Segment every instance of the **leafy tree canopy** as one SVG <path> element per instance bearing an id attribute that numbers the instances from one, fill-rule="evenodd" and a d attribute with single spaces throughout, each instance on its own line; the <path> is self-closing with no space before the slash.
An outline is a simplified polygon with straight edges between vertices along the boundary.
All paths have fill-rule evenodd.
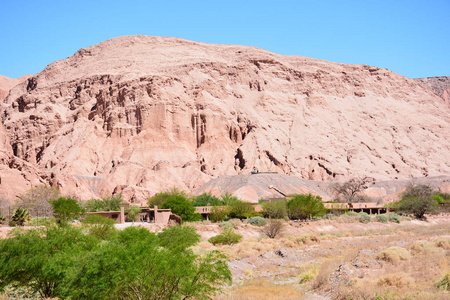
<path id="1" fill-rule="evenodd" d="M 199 219 L 200 217 L 199 215 L 195 213 L 195 208 L 191 202 L 185 197 L 181 195 L 172 195 L 167 198 L 167 199 L 161 206 L 161 208 L 169 208 L 173 211 L 171 212 L 178 215 L 184 220 L 182 221 L 194 221 Z"/>
<path id="2" fill-rule="evenodd" d="M 207 193 L 204 193 L 200 195 L 195 197 L 193 200 L 193 205 L 196 206 L 217 206 L 224 205 L 224 202 L 220 199 L 212 195 Z"/>
<path id="3" fill-rule="evenodd" d="M 165 230 L 157 235 L 144 228 L 130 227 L 118 232 L 115 236 L 107 241 L 102 242 L 93 235 L 87 234 L 84 228 L 69 226 L 50 226 L 42 228 L 27 230 L 16 230 L 7 239 L 0 239 L 0 292 L 6 287 L 26 287 L 39 294 L 43 298 L 80 299 L 210 299 L 227 283 L 231 283 L 231 273 L 223 256 L 215 250 L 204 255 L 196 255 L 188 248 L 197 243 L 200 238 L 193 228 L 177 226 Z M 97 220 L 91 220 L 87 223 L 97 224 Z"/>
<path id="4" fill-rule="evenodd" d="M 75 199 L 69 198 L 60 197 L 60 198 L 50 201 L 54 211 L 54 216 L 56 220 L 59 224 L 63 225 L 67 224 L 71 220 L 76 219 L 83 215 L 84 215 L 85 211 Z"/>
<path id="5" fill-rule="evenodd" d="M 172 189 L 168 191 L 162 192 L 156 194 L 148 200 L 148 204 L 150 208 L 156 206 L 161 207 L 162 204 L 171 196 L 181 196 L 187 199 L 189 199 L 189 197 L 186 192 L 183 191 L 176 188 L 172 188 Z"/>
<path id="6" fill-rule="evenodd" d="M 283 219 L 287 218 L 287 205 L 285 200 L 277 200 L 279 201 L 267 202 L 263 202 L 262 207 L 263 205 L 263 213 L 265 217 L 267 217 L 277 219 Z"/>
<path id="7" fill-rule="evenodd" d="M 292 219 L 301 219 L 299 220 L 305 219 L 323 216 L 326 212 L 326 209 L 323 204 L 321 196 L 317 196 L 310 194 L 300 194 L 295 196 L 287 202 L 287 206 L 289 217 Z"/>
<path id="8" fill-rule="evenodd" d="M 97 199 L 91 199 L 85 202 L 84 206 L 88 212 L 110 211 L 119 211 L 120 209 L 120 205 L 123 201 L 121 194 L 117 195 L 103 198 L 101 200 Z"/>

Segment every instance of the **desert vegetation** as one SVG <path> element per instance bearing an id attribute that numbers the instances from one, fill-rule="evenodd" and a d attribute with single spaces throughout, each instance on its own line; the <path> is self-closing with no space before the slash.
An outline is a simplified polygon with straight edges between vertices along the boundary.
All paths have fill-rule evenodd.
<path id="1" fill-rule="evenodd" d="M 396 212 L 374 215 L 351 211 L 332 214 L 326 210 L 320 197 L 312 195 L 293 195 L 284 200 L 262 203 L 263 210 L 256 213 L 254 206 L 228 194 L 219 198 L 206 194 L 195 197 L 174 189 L 156 195 L 148 200 L 149 205 L 170 208 L 183 216 L 184 226 L 176 226 L 154 233 L 143 227 L 131 227 L 121 230 L 115 228 L 114 221 L 95 215 L 85 215 L 85 211 L 100 211 L 117 210 L 122 200 L 119 196 L 83 202 L 69 197 L 46 199 L 53 215 L 38 221 L 27 209 L 18 207 L 14 223 L 18 228 L 13 230 L 6 239 L 0 240 L 0 265 L 5 266 L 0 272 L 0 299 L 34 298 L 87 299 L 177 299 L 181 298 L 250 299 L 263 295 L 265 299 L 427 299 L 444 299 L 448 293 L 449 285 L 448 252 L 450 248 L 450 222 L 445 218 L 433 218 L 430 213 L 442 211 L 449 199 L 448 194 L 435 192 L 426 187 L 410 185 L 399 201 L 389 206 Z M 202 220 L 195 212 L 195 205 L 212 205 L 210 221 Z M 430 200 L 435 202 L 420 214 L 401 205 L 411 198 L 415 199 L 413 209 L 420 209 Z M 128 220 L 134 222 L 141 208 L 132 206 L 127 210 Z M 20 225 L 33 226 L 22 230 Z M 72 220 L 82 220 L 74 225 Z"/>

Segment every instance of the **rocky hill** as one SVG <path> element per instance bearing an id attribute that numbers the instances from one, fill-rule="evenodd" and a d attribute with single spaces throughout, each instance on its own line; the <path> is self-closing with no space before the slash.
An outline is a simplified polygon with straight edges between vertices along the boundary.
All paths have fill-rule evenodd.
<path id="1" fill-rule="evenodd" d="M 436 77 L 432 77 L 418 78 L 416 80 L 422 83 L 442 98 L 447 105 L 450 106 L 450 77 L 448 76 L 440 76 Z"/>
<path id="2" fill-rule="evenodd" d="M 0 195 L 11 194 L 11 185 L 23 190 L 40 183 L 49 183 L 69 194 L 84 198 L 120 192 L 128 199 L 139 201 L 150 195 L 174 186 L 193 191 L 211 179 L 226 175 L 248 174 L 253 168 L 319 181 L 344 180 L 351 177 L 369 176 L 379 180 L 387 180 L 450 174 L 450 108 L 436 95 L 416 81 L 384 69 L 365 65 L 347 65 L 298 56 L 283 56 L 253 47 L 199 43 L 175 38 L 140 36 L 127 36 L 112 39 L 79 51 L 69 58 L 55 62 L 25 82 L 13 88 L 1 104 L 0 149 L 2 182 L 0 186 Z"/>
<path id="3" fill-rule="evenodd" d="M 8 94 L 11 89 L 18 84 L 26 80 L 31 77 L 31 75 L 27 75 L 17 78 L 11 78 L 4 76 L 0 75 L 0 101 L 4 99 Z"/>

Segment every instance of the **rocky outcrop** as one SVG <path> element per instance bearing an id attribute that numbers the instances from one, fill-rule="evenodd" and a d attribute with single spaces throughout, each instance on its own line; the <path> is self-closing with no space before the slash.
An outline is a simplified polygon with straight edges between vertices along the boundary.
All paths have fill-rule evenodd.
<path id="1" fill-rule="evenodd" d="M 306 179 L 324 181 L 339 180 L 366 175 L 381 180 L 450 174 L 450 110 L 440 98 L 415 81 L 384 69 L 363 65 L 348 65 L 295 56 L 282 56 L 253 47 L 197 43 L 180 39 L 142 36 L 116 38 L 79 51 L 71 57 L 51 64 L 46 69 L 13 88 L 2 104 L 1 115 L 14 159 L 25 162 L 35 167 L 41 181 L 48 182 L 69 194 L 84 198 L 121 192 L 134 201 L 143 201 L 150 195 L 174 186 L 193 191 L 212 178 L 249 173 L 255 166 L 261 171 L 273 171 Z"/>
<path id="2" fill-rule="evenodd" d="M 15 86 L 31 77 L 31 75 L 25 75 L 21 77 L 17 78 L 9 78 L 5 76 L 0 75 L 0 101 L 4 99 L 8 95 L 10 90 Z"/>
<path id="3" fill-rule="evenodd" d="M 420 82 L 430 89 L 443 99 L 446 105 L 450 107 L 450 77 L 448 76 L 441 76 L 437 77 L 428 77 L 415 79 Z"/>

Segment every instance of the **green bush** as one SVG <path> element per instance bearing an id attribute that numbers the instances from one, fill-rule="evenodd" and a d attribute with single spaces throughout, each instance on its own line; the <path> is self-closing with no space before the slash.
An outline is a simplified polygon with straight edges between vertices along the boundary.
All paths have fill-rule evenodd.
<path id="1" fill-rule="evenodd" d="M 85 233 L 83 228 L 71 226 L 50 226 L 37 229 L 14 231 L 8 239 L 0 239 L 0 291 L 7 291 L 11 286 L 16 293 L 20 289 L 27 290 L 27 295 L 39 294 L 39 298 L 82 299 L 210 299 L 216 295 L 226 283 L 231 283 L 231 275 L 224 256 L 217 251 L 211 251 L 204 255 L 196 255 L 189 247 L 198 242 L 199 238 L 194 229 L 175 226 L 156 235 L 143 228 L 130 227 L 117 232 L 115 237 L 105 242 Z"/>
<path id="2" fill-rule="evenodd" d="M 242 238 L 242 235 L 235 233 L 233 229 L 224 229 L 222 233 L 216 236 L 210 238 L 210 239 L 207 240 L 214 245 L 220 244 L 223 245 L 230 245 L 238 243 Z"/>
<path id="3" fill-rule="evenodd" d="M 27 225 L 32 226 L 47 226 L 54 222 L 54 220 L 53 218 L 43 217 L 35 217 L 37 218 L 32 218 L 31 220 L 27 222 Z"/>
<path id="4" fill-rule="evenodd" d="M 213 222 L 219 222 L 224 220 L 228 218 L 229 212 L 228 208 L 226 207 L 215 206 L 211 208 L 210 215 L 210 220 Z"/>
<path id="5" fill-rule="evenodd" d="M 357 217 L 358 215 L 359 214 L 353 211 L 349 211 L 344 214 L 344 215 L 352 217 Z"/>
<path id="6" fill-rule="evenodd" d="M 264 202 L 262 203 L 263 209 L 263 213 L 264 217 L 278 219 L 283 219 L 287 218 L 288 213 L 287 212 L 287 208 L 286 201 L 284 200 L 277 200 L 279 201 L 268 202 Z"/>
<path id="7" fill-rule="evenodd" d="M 361 212 L 358 214 L 358 218 L 361 223 L 369 223 L 371 221 L 371 217 L 367 213 Z"/>
<path id="8" fill-rule="evenodd" d="M 257 215 L 255 211 L 254 206 L 250 203 L 239 200 L 235 200 L 228 204 L 229 214 L 230 218 L 235 218 L 244 219 L 252 217 L 256 215 Z"/>
<path id="9" fill-rule="evenodd" d="M 450 291 L 450 272 L 448 272 L 443 276 L 442 276 L 440 280 L 436 283 L 436 287 L 441 290 Z"/>
<path id="10" fill-rule="evenodd" d="M 266 225 L 267 221 L 267 220 L 262 217 L 258 216 L 254 217 L 253 217 L 246 220 L 246 222 L 254 226 L 262 226 Z"/>
<path id="11" fill-rule="evenodd" d="M 223 229 L 229 229 L 234 228 L 234 224 L 228 221 L 224 221 L 226 222 L 222 222 L 218 225 Z"/>
<path id="12" fill-rule="evenodd" d="M 400 223 L 402 219 L 401 216 L 395 213 L 390 212 L 390 213 L 387 214 L 387 215 L 389 222 L 398 223 Z"/>
<path id="13" fill-rule="evenodd" d="M 383 223 L 387 223 L 388 221 L 388 217 L 387 219 L 386 215 L 384 215 L 380 214 L 376 216 L 376 220 L 379 222 Z"/>
<path id="14" fill-rule="evenodd" d="M 321 196 L 317 196 L 310 194 L 305 195 L 301 194 L 300 195 L 296 195 L 291 199 L 287 203 L 288 214 L 290 219 L 298 219 L 302 220 L 310 218 L 320 217 L 324 215 L 327 211 L 323 204 Z"/>
<path id="15" fill-rule="evenodd" d="M 88 214 L 86 218 L 81 222 L 87 230 L 89 234 L 103 240 L 111 239 L 116 234 L 116 230 L 114 226 L 116 222 L 115 220 L 104 217 L 99 215 L 93 214 Z"/>
<path id="16" fill-rule="evenodd" d="M 30 214 L 29 213 L 27 209 L 19 208 L 15 210 L 15 211 L 11 218 L 11 222 L 9 223 L 13 222 L 14 226 L 23 226 L 27 221 L 31 220 Z"/>
<path id="17" fill-rule="evenodd" d="M 0 216 L 0 224 L 3 224 L 6 220 L 6 218 L 2 216 Z"/>

